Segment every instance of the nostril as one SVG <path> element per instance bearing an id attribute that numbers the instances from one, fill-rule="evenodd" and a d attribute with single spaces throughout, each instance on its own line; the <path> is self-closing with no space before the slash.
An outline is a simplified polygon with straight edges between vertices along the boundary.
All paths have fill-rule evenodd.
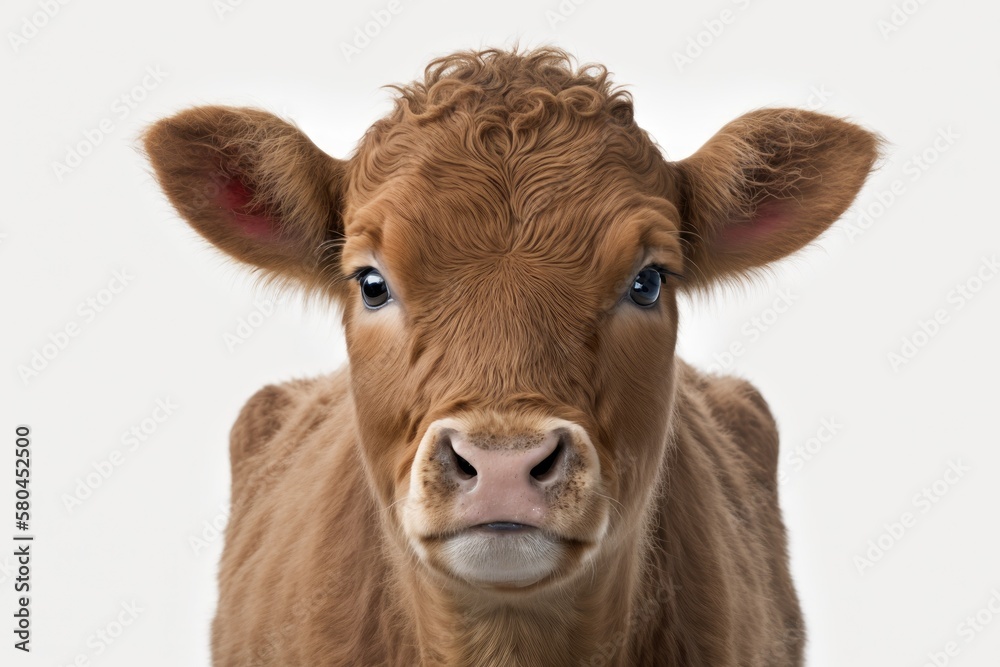
<path id="1" fill-rule="evenodd" d="M 477 476 L 477 470 L 465 459 L 458 454 L 454 453 L 455 462 L 459 470 L 469 478 Z"/>
<path id="2" fill-rule="evenodd" d="M 532 477 L 538 481 L 546 481 L 555 474 L 555 465 L 559 458 L 563 450 L 563 443 L 560 441 L 553 452 L 531 469 L 530 473 Z"/>

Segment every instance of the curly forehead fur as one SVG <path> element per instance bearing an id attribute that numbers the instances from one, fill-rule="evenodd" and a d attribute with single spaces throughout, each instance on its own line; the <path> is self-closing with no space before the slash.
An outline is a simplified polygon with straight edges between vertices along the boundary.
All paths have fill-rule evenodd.
<path id="1" fill-rule="evenodd" d="M 403 86 L 391 86 L 398 94 L 393 112 L 373 125 L 359 146 L 353 181 L 357 194 L 372 196 L 388 181 L 422 180 L 432 184 L 430 191 L 396 193 L 402 204 L 412 211 L 413 196 L 433 198 L 433 209 L 497 223 L 497 231 L 510 234 L 510 227 L 544 217 L 551 225 L 568 218 L 553 213 L 570 200 L 590 205 L 620 198 L 622 179 L 653 193 L 664 192 L 665 165 L 653 141 L 634 123 L 632 101 L 628 93 L 612 86 L 606 69 L 597 65 L 575 68 L 569 55 L 555 49 L 542 49 L 523 54 L 494 50 L 460 53 L 433 61 L 426 69 L 424 80 Z M 557 235 L 570 230 L 551 229 Z"/>
<path id="2" fill-rule="evenodd" d="M 626 121 L 631 120 L 631 99 L 627 93 L 612 86 L 606 68 L 600 65 L 575 67 L 572 57 L 564 51 L 553 48 L 544 48 L 524 53 L 496 50 L 458 52 L 433 61 L 426 67 L 424 80 L 407 85 L 389 86 L 399 92 L 396 114 L 408 113 L 426 119 L 459 109 L 476 112 L 487 118 L 495 114 L 518 125 L 530 126 L 533 119 L 537 120 L 540 105 L 570 104 L 576 111 L 589 114 L 604 113 Z"/>

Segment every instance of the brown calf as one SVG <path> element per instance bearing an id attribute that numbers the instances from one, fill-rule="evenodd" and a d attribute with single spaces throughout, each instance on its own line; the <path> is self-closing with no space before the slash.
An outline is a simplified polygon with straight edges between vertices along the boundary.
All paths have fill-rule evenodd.
<path id="1" fill-rule="evenodd" d="M 155 124 L 144 140 L 160 183 L 177 210 L 210 242 L 266 274 L 326 294 L 342 308 L 350 364 L 332 376 L 265 387 L 247 403 L 231 432 L 232 514 L 220 575 L 220 600 L 213 631 L 214 664 L 226 667 L 261 665 L 760 665 L 801 665 L 804 629 L 789 572 L 776 486 L 777 432 L 766 402 L 743 380 L 702 375 L 675 357 L 678 294 L 745 275 L 810 243 L 848 208 L 876 159 L 878 139 L 852 123 L 792 108 L 754 111 L 730 123 L 689 159 L 670 163 L 634 121 L 631 97 L 611 86 L 603 67 L 573 69 L 565 53 L 546 51 L 462 53 L 431 63 L 423 81 L 399 88 L 395 110 L 371 128 L 349 160 L 329 158 L 293 126 L 261 110 L 199 107 Z"/>

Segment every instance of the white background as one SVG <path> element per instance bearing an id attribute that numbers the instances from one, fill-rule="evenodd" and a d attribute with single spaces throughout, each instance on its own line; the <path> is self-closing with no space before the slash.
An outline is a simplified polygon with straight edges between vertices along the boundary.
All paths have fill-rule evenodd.
<path id="1" fill-rule="evenodd" d="M 207 665 L 220 541 L 207 525 L 224 520 L 228 491 L 227 432 L 241 404 L 263 384 L 330 371 L 346 360 L 337 316 L 287 299 L 260 323 L 255 302 L 270 296 L 198 238 L 168 207 L 134 145 L 144 125 L 192 104 L 221 103 L 260 106 L 295 120 L 325 151 L 344 157 L 369 125 L 390 108 L 385 84 L 415 79 L 430 58 L 473 46 L 554 44 L 608 67 L 635 95 L 637 118 L 673 160 L 687 156 L 728 120 L 761 105 L 817 106 L 879 131 L 891 142 L 887 159 L 850 212 L 820 242 L 748 290 L 683 305 L 681 354 L 704 369 L 714 364 L 756 382 L 777 416 L 783 439 L 782 501 L 791 539 L 793 569 L 810 630 L 809 665 L 922 665 L 955 641 L 951 666 L 997 665 L 1000 658 L 1000 617 L 973 632 L 963 625 L 1000 591 L 998 399 L 998 280 L 976 282 L 983 263 L 1000 252 L 997 211 L 998 3 L 909 0 L 894 13 L 894 0 L 811 3 L 789 0 L 688 3 L 617 0 L 481 3 L 399 0 L 399 12 L 351 59 L 341 50 L 386 2 L 379 0 L 337 4 L 247 0 L 225 12 L 212 0 L 165 2 L 6 0 L 2 13 L 3 214 L 0 218 L 0 305 L 3 315 L 0 417 L 0 543 L 13 544 L 13 428 L 28 423 L 33 430 L 33 651 L 29 657 L 13 649 L 12 547 L 0 546 L 0 664 L 69 665 L 81 655 L 93 665 Z M 23 380 L 18 370 L 72 322 L 81 328 L 38 374 Z M 896 369 L 889 359 L 940 308 L 948 320 Z M 179 406 L 132 452 L 122 434 L 151 418 L 158 398 Z M 117 448 L 124 460 L 72 510 L 66 503 Z M 96 637 L 133 600 L 143 611 L 109 646 Z M 89 134 L 101 140 L 68 174 L 55 171 Z M 224 339 L 249 318 L 261 325 L 231 351 Z M 889 548 L 869 568 L 857 562 L 879 538 Z M 896 538 L 884 531 L 908 511 L 916 522 Z M 929 506 L 913 498 L 936 481 L 944 494 Z M 117 270 L 133 276 L 119 293 L 104 292 Z M 91 320 L 81 301 L 113 297 Z M 780 292 L 791 293 L 792 305 L 776 316 L 771 307 Z M 969 469 L 952 484 L 941 481 L 952 462 Z M 959 309 L 956 285 L 981 289 Z M 736 342 L 743 348 L 731 361 L 722 354 Z M 106 117 L 114 129 L 93 134 Z"/>

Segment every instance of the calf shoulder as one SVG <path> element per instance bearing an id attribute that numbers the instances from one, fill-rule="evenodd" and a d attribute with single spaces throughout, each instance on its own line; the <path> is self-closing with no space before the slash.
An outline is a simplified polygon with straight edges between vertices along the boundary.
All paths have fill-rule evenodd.
<path id="1" fill-rule="evenodd" d="M 293 380 L 279 384 L 268 385 L 257 391 L 244 405 L 230 432 L 230 459 L 232 483 L 231 495 L 234 504 L 247 494 L 255 495 L 266 482 L 282 470 L 290 457 L 295 454 L 307 434 L 317 429 L 335 410 L 335 406 L 346 398 L 348 379 L 346 370 L 330 376 Z"/>
<path id="2" fill-rule="evenodd" d="M 750 462 L 752 477 L 768 489 L 774 490 L 776 486 L 779 455 L 779 436 L 776 421 L 767 403 L 758 390 L 749 382 L 739 377 L 706 375 L 692 370 L 691 382 L 696 386 L 717 423 L 731 435 L 732 439 Z"/>
<path id="3" fill-rule="evenodd" d="M 682 597 L 690 595 L 689 603 L 673 612 L 680 622 L 694 628 L 703 645 L 689 648 L 684 664 L 734 664 L 739 655 L 740 664 L 769 667 L 802 665 L 805 632 L 802 617 L 788 565 L 787 542 L 778 499 L 778 435 L 775 421 L 764 399 L 750 383 L 740 378 L 706 375 L 679 361 L 678 386 L 674 437 L 675 449 L 669 462 L 668 497 L 662 508 L 663 542 L 683 545 L 691 551 L 687 558 L 673 559 L 659 553 L 660 567 L 667 568 L 676 560 L 671 587 L 681 581 Z M 690 604 L 690 600 L 716 599 L 719 605 L 706 617 L 700 604 Z M 719 646 L 732 647 L 732 656 L 716 655 L 710 652 Z"/>

